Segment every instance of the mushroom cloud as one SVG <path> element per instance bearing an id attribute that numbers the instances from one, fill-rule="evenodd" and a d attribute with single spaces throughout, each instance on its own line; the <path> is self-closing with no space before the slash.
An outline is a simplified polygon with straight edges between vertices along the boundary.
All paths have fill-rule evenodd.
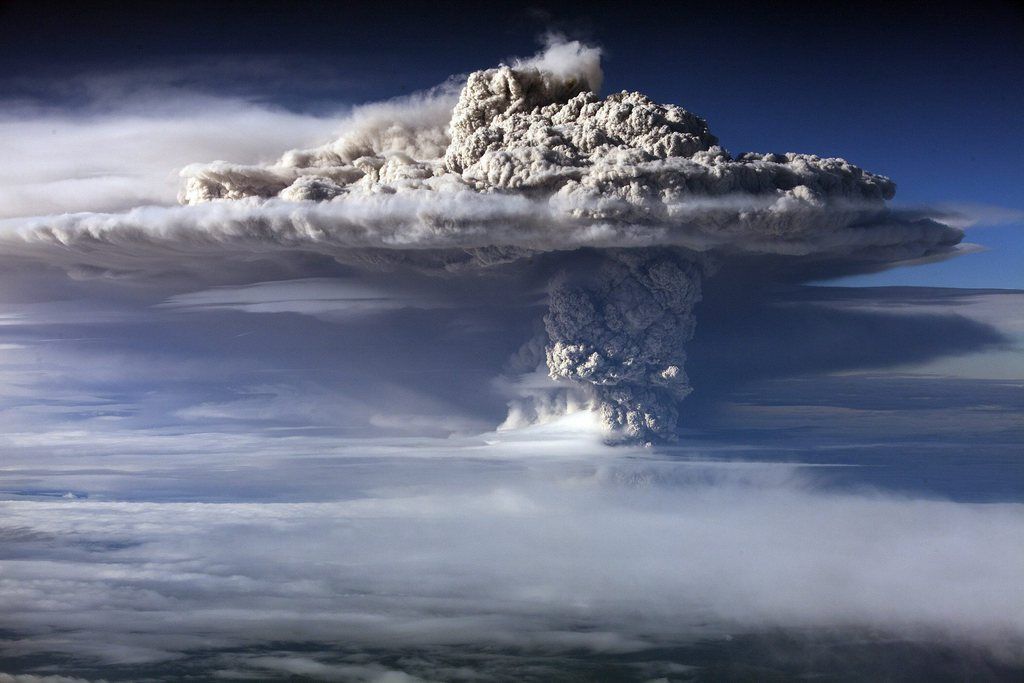
<path id="1" fill-rule="evenodd" d="M 890 208 L 896 184 L 841 159 L 804 154 L 728 153 L 703 119 L 677 105 L 656 103 L 642 93 L 624 91 L 601 97 L 600 50 L 575 41 L 555 40 L 538 56 L 470 74 L 460 85 L 354 110 L 337 138 L 321 147 L 288 151 L 270 165 L 240 165 L 222 161 L 185 167 L 179 207 L 141 207 L 119 214 L 72 214 L 27 220 L 2 238 L 5 251 L 48 261 L 77 272 L 135 276 L 188 266 L 182 260 L 245 259 L 254 254 L 313 253 L 361 270 L 413 270 L 443 278 L 479 277 L 543 260 L 549 264 L 543 329 L 516 354 L 519 370 L 542 367 L 554 385 L 578 392 L 610 431 L 639 440 L 671 439 L 679 424 L 679 402 L 693 390 L 685 370 L 687 341 L 693 336 L 703 280 L 732 259 L 771 258 L 796 265 L 838 263 L 867 267 L 953 252 L 964 234 L 957 228 Z"/>

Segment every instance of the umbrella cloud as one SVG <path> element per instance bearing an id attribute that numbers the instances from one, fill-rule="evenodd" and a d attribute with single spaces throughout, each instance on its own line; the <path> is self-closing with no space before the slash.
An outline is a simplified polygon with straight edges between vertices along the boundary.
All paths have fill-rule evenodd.
<path id="1" fill-rule="evenodd" d="M 326 257 L 356 271 L 405 270 L 444 279 L 506 275 L 509 270 L 540 272 L 549 308 L 537 337 L 527 342 L 516 361 L 526 375 L 544 366 L 555 392 L 579 392 L 612 431 L 643 440 L 672 437 L 678 425 L 678 402 L 692 391 L 685 369 L 685 343 L 693 336 L 703 279 L 729 258 L 771 257 L 792 264 L 839 262 L 850 268 L 951 253 L 963 236 L 960 230 L 927 217 L 896 212 L 885 203 L 894 196 L 895 183 L 841 159 L 802 154 L 728 153 L 703 119 L 677 105 L 656 103 L 638 91 L 601 95 L 600 49 L 565 40 L 551 42 L 539 56 L 471 74 L 427 93 L 357 109 L 345 120 L 340 137 L 320 147 L 288 151 L 270 165 L 244 165 L 221 161 L 185 166 L 179 207 L 139 207 L 123 213 L 85 213 L 17 220 L 17 229 L 5 232 L 2 249 L 9 255 L 46 261 L 77 275 L 148 276 L 262 258 Z"/>

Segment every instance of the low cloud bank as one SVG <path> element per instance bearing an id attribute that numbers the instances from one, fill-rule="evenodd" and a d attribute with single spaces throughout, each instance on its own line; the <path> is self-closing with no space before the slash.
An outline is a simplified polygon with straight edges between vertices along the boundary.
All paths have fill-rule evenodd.
<path id="1" fill-rule="evenodd" d="M 3 502 L 6 551 L 20 559 L 8 563 L 0 593 L 5 605 L 4 626 L 20 635 L 5 646 L 9 655 L 57 651 L 121 664 L 160 661 L 208 648 L 254 647 L 269 642 L 343 642 L 352 647 L 537 648 L 555 654 L 577 651 L 631 653 L 729 634 L 774 629 L 828 629 L 984 647 L 996 660 L 1020 663 L 1024 657 L 1023 595 L 1017 569 L 1024 560 L 1018 539 L 1023 515 L 1021 505 L 975 505 L 818 491 L 804 469 L 788 465 L 667 461 L 637 452 L 626 460 L 593 443 L 575 445 L 551 429 L 532 435 L 529 458 L 516 442 L 496 435 L 484 461 L 474 441 L 436 442 L 418 449 L 445 459 L 445 479 L 424 487 L 415 463 L 382 443 L 373 462 L 346 462 L 334 502 L 243 503 L 131 502 L 47 500 Z"/>

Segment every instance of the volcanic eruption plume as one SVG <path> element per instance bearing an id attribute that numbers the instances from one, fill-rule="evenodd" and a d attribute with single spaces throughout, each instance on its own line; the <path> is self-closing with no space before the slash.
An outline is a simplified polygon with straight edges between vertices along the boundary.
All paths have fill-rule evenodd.
<path id="1" fill-rule="evenodd" d="M 610 429 L 641 439 L 671 437 L 677 428 L 679 402 L 692 391 L 685 369 L 685 345 L 694 333 L 703 277 L 731 258 L 772 258 L 792 263 L 837 263 L 868 266 L 951 251 L 963 236 L 959 230 L 927 218 L 903 215 L 887 207 L 896 185 L 843 160 L 804 154 L 731 154 L 721 147 L 704 119 L 676 105 L 662 105 L 635 91 L 601 96 L 600 50 L 576 42 L 556 41 L 537 57 L 470 74 L 462 85 L 355 110 L 338 138 L 318 148 L 288 151 L 275 163 L 259 167 L 217 162 L 184 168 L 181 207 L 145 207 L 118 214 L 78 214 L 29 220 L 3 248 L 77 271 L 134 277 L 260 254 L 316 254 L 360 270 L 408 269 L 442 278 L 479 277 L 543 260 L 549 264 L 544 331 L 535 348 L 551 379 L 580 388 Z"/>

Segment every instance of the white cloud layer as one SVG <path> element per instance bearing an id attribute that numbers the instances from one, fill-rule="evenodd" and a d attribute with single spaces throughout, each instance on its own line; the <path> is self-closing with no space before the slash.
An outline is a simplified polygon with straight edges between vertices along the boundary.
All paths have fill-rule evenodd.
<path id="1" fill-rule="evenodd" d="M 88 500 L 3 501 L 7 555 L 0 595 L 5 605 L 4 624 L 21 635 L 6 646 L 13 654 L 52 651 L 94 656 L 109 662 L 141 663 L 180 656 L 186 650 L 253 645 L 278 640 L 345 643 L 349 645 L 515 647 L 623 653 L 740 631 L 780 628 L 840 629 L 979 645 L 1008 662 L 1024 658 L 1024 594 L 1017 571 L 1024 559 L 1020 538 L 1024 506 L 964 504 L 816 491 L 796 466 L 672 461 L 604 447 L 552 425 L 526 437 L 495 437 L 483 452 L 474 440 L 427 444 L 420 451 L 444 459 L 444 480 L 425 482 L 399 451 L 381 444 L 373 461 L 348 463 L 333 501 L 280 503 L 107 502 Z"/>
<path id="2" fill-rule="evenodd" d="M 28 118 L 17 108 L 7 111 L 0 102 L 0 145 L 4 150 L 4 162 L 0 167 L 0 219 L 78 212 L 105 212 L 125 210 L 136 206 L 174 204 L 178 190 L 177 170 L 200 159 L 233 158 L 256 164 L 277 155 L 282 147 L 318 141 L 329 134 L 335 123 L 326 117 L 298 114 L 237 99 L 174 91 L 154 94 L 142 101 L 133 101 L 130 95 L 119 100 L 117 110 L 82 114 L 64 111 L 45 111 Z M 158 99 L 161 105 L 155 112 L 149 104 Z"/>

